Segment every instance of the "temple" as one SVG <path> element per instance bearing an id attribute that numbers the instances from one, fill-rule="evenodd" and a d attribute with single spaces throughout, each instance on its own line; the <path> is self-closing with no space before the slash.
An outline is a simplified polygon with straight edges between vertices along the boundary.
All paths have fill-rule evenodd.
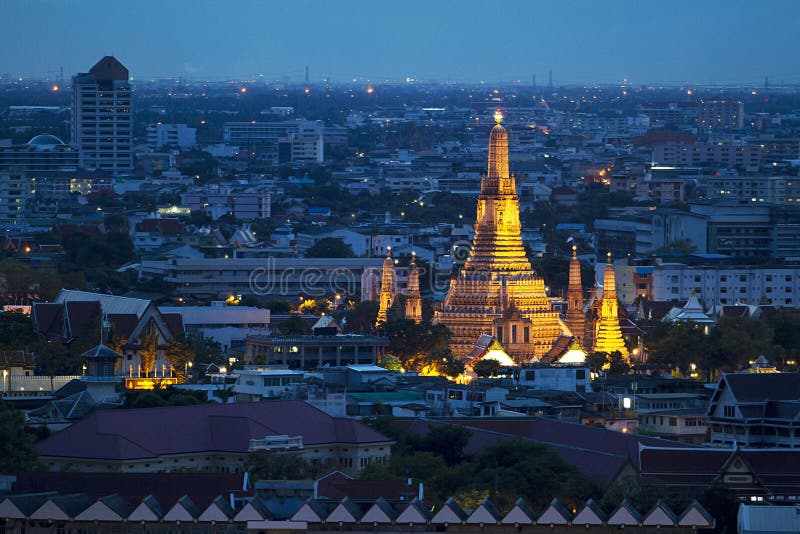
<path id="1" fill-rule="evenodd" d="M 547 296 L 543 279 L 534 272 L 528 259 L 521 238 L 521 226 L 519 216 L 519 198 L 516 193 L 515 178 L 509 173 L 508 154 L 508 133 L 502 125 L 502 114 L 498 111 L 495 115 L 496 124 L 490 134 L 487 174 L 483 177 L 478 201 L 473 245 L 464 267 L 452 282 L 445 299 L 435 315 L 436 321 L 447 326 L 452 331 L 451 348 L 455 356 L 464 358 L 482 334 L 492 334 L 517 363 L 527 363 L 544 355 L 562 333 L 571 334 L 557 311 L 553 311 Z"/>
<path id="2" fill-rule="evenodd" d="M 408 284 L 406 293 L 405 314 L 405 318 L 418 323 L 422 322 L 422 303 L 419 284 L 419 270 L 416 264 L 416 256 L 412 251 L 412 256 L 408 274 Z"/>
<path id="3" fill-rule="evenodd" d="M 629 355 L 625 345 L 619 323 L 618 302 L 616 291 L 615 275 L 613 266 L 611 262 L 611 254 L 609 251 L 607 264 L 604 272 L 603 293 L 594 346 L 594 352 L 600 352 L 611 353 L 618 350 L 626 359 Z"/>
<path id="4" fill-rule="evenodd" d="M 569 281 L 567 293 L 567 308 L 565 320 L 567 326 L 579 343 L 583 344 L 584 332 L 585 328 L 584 303 L 580 262 L 577 257 L 577 246 L 572 246 L 573 253 L 569 267 Z"/>
<path id="5" fill-rule="evenodd" d="M 382 277 L 379 301 L 379 309 L 376 321 L 376 327 L 386 322 L 389 309 L 392 307 L 395 297 L 395 276 L 394 263 L 391 256 L 391 250 L 389 247 L 382 269 Z"/>

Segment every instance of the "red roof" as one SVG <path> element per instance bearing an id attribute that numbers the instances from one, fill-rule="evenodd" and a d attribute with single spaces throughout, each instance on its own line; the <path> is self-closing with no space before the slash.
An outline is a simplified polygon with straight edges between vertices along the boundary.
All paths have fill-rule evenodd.
<path id="1" fill-rule="evenodd" d="M 190 406 L 100 411 L 39 443 L 39 451 L 42 456 L 120 460 L 150 458 L 162 455 L 213 451 L 247 453 L 251 439 L 260 439 L 274 435 L 302 436 L 304 445 L 309 446 L 336 443 L 362 444 L 367 443 L 391 443 L 388 438 L 357 421 L 345 418 L 335 418 L 302 401 L 266 401 L 257 403 L 212 404 Z"/>
<path id="2" fill-rule="evenodd" d="M 162 314 L 162 318 L 163 318 L 167 326 L 170 330 L 174 336 L 182 335 L 185 331 L 184 324 L 182 320 L 182 315 L 178 313 L 169 313 L 167 314 Z"/>
<path id="3" fill-rule="evenodd" d="M 177 219 L 145 219 L 135 225 L 135 231 L 140 232 L 172 234 L 181 234 L 185 233 L 185 225 Z"/>
<path id="4" fill-rule="evenodd" d="M 336 471 L 317 480 L 317 494 L 316 498 L 340 500 L 346 497 L 355 500 L 373 500 L 379 497 L 389 500 L 399 500 L 404 499 L 409 500 L 417 495 L 418 490 L 416 486 L 410 486 L 403 480 L 358 480 L 338 471 Z"/>

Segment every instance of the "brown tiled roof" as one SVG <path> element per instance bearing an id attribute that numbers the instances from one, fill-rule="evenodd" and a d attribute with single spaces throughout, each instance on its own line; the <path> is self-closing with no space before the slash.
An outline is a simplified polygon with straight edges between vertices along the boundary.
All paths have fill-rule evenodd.
<path id="1" fill-rule="evenodd" d="M 95 301 L 69 301 L 64 303 L 71 337 L 79 337 L 94 321 L 99 323 L 101 308 L 100 303 Z"/>
<path id="2" fill-rule="evenodd" d="M 64 335 L 63 328 L 63 305 L 54 303 L 34 303 L 32 312 L 34 321 L 39 332 L 43 335 L 50 338 L 60 338 Z"/>
<path id="3" fill-rule="evenodd" d="M 148 458 L 162 455 L 214 451 L 248 453 L 251 439 L 262 439 L 266 436 L 275 435 L 302 436 L 305 446 L 333 443 L 390 443 L 388 438 L 357 421 L 345 418 L 335 418 L 302 401 L 267 401 L 254 403 L 212 404 L 193 406 L 101 411 L 38 443 L 40 454 L 44 456 L 120 460 Z"/>
<path id="4" fill-rule="evenodd" d="M 178 313 L 169 313 L 167 314 L 162 314 L 162 318 L 163 318 L 167 326 L 170 330 L 174 336 L 182 335 L 185 331 L 184 324 L 182 320 L 182 315 Z"/>
<path id="5" fill-rule="evenodd" d="M 115 335 L 129 339 L 135 328 L 138 323 L 138 318 L 136 314 L 108 314 L 106 319 L 111 323 Z"/>
<path id="6" fill-rule="evenodd" d="M 730 373 L 725 375 L 725 380 L 739 403 L 762 402 L 769 400 L 776 401 L 780 400 L 793 401 L 800 399 L 800 373 Z"/>

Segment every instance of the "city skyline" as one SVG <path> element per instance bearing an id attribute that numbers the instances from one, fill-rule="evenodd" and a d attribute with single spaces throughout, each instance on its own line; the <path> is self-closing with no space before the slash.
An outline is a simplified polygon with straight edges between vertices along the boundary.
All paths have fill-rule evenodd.
<path id="1" fill-rule="evenodd" d="M 8 52 L 0 66 L 1 74 L 38 78 L 65 76 L 84 71 L 96 58 L 109 53 L 118 57 L 136 79 L 180 76 L 199 80 L 264 78 L 301 82 L 309 66 L 309 82 L 316 83 L 328 78 L 335 82 L 417 79 L 467 83 L 514 82 L 547 86 L 551 70 L 553 83 L 631 83 L 762 84 L 767 76 L 772 84 L 800 82 L 800 76 L 788 69 L 790 51 L 800 49 L 800 37 L 792 26 L 800 12 L 800 4 L 786 1 L 738 5 L 717 1 L 701 3 L 677 2 L 666 12 L 658 4 L 573 2 L 556 6 L 515 2 L 491 13 L 479 2 L 426 4 L 419 2 L 404 3 L 404 12 L 393 11 L 390 5 L 356 2 L 336 5 L 311 1 L 282 5 L 253 2 L 238 3 L 235 8 L 210 2 L 165 4 L 110 4 L 99 10 L 94 2 L 63 3 L 51 1 L 11 2 L 5 7 L 6 15 L 0 23 L 0 45 Z M 33 5 L 37 16 L 30 17 Z"/>

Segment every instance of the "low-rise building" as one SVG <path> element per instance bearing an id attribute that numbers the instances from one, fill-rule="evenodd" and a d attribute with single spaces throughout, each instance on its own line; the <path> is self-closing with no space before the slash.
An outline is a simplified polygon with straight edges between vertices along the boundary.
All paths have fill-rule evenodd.
<path id="1" fill-rule="evenodd" d="M 263 365 L 282 365 L 294 369 L 310 369 L 326 366 L 375 365 L 383 358 L 388 344 L 388 337 L 346 334 L 344 335 L 304 335 L 270 336 L 256 335 L 246 337 L 245 362 Z"/>

